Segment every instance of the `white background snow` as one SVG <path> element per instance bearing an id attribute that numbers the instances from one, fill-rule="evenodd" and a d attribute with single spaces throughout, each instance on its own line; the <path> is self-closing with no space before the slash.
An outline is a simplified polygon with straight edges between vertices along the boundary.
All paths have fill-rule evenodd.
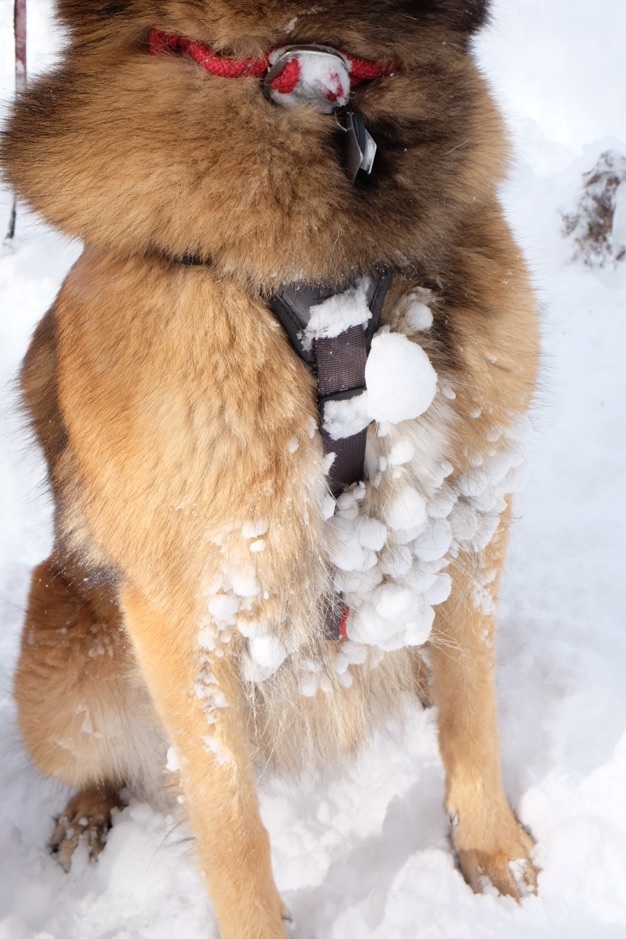
<path id="1" fill-rule="evenodd" d="M 535 428 L 526 489 L 516 502 L 517 518 L 500 619 L 498 686 L 505 780 L 513 805 L 537 837 L 541 894 L 520 904 L 493 896 L 474 896 L 455 869 L 442 808 L 442 775 L 431 712 L 415 712 L 409 726 L 375 738 L 343 778 L 302 786 L 269 779 L 262 783 L 262 810 L 272 836 L 277 881 L 293 914 L 297 939 L 530 939 L 622 939 L 626 934 L 626 628 L 625 569 L 626 495 L 626 267 L 591 271 L 569 260 L 571 248 L 560 236 L 560 210 L 571 211 L 578 201 L 580 176 L 609 144 L 626 153 L 626 4 L 615 0 L 495 0 L 494 26 L 478 43 L 479 56 L 508 115 L 519 155 L 503 196 L 508 214 L 531 263 L 542 308 L 544 351 L 542 379 L 533 416 Z M 14 413 L 10 386 L 33 326 L 49 304 L 77 249 L 21 213 L 15 250 L 0 253 L 0 375 L 3 424 L 0 451 L 0 939 L 217 939 L 216 927 L 184 829 L 153 807 L 135 801 L 117 820 L 99 864 L 91 867 L 81 855 L 66 876 L 45 851 L 53 817 L 67 796 L 60 786 L 37 777 L 20 743 L 11 696 L 11 683 L 30 567 L 46 555 L 50 541 L 50 511 L 41 483 L 43 470 Z M 29 0 L 30 68 L 40 70 L 50 61 L 54 40 L 47 3 Z M 0 0 L 0 97 L 12 95 L 12 0 Z M 8 219 L 10 195 L 0 188 L 0 228 Z"/>

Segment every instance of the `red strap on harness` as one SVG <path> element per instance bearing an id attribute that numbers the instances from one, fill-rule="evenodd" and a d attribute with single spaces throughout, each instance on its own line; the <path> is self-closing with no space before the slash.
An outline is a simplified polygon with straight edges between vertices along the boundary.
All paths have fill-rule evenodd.
<path id="1" fill-rule="evenodd" d="M 339 626 L 339 638 L 344 639 L 348 639 L 347 630 L 347 622 L 349 617 L 350 611 L 349 607 L 344 604 L 340 621 Z"/>
<path id="2" fill-rule="evenodd" d="M 196 61 L 211 74 L 225 78 L 252 77 L 260 78 L 269 70 L 271 50 L 256 59 L 248 58 L 239 60 L 220 55 L 204 43 L 183 37 L 165 33 L 153 27 L 149 35 L 149 48 L 152 55 L 168 53 L 188 56 Z M 350 63 L 350 79 L 353 87 L 375 79 L 392 74 L 397 69 L 397 65 L 391 64 L 383 65 L 342 52 L 343 57 Z M 270 83 L 274 90 L 283 94 L 289 94 L 296 88 L 300 75 L 300 66 L 296 58 L 288 62 L 284 70 Z"/>

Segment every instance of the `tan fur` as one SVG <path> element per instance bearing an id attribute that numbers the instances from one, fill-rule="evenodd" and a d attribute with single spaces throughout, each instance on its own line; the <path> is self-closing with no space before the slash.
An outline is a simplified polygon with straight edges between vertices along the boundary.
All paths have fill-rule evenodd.
<path id="1" fill-rule="evenodd" d="M 312 759 L 343 760 L 374 726 L 398 711 L 407 690 L 426 698 L 424 670 L 418 650 L 402 649 L 350 669 L 351 687 L 343 685 L 333 666 L 337 646 L 323 637 L 323 599 L 331 589 L 327 534 L 320 509 L 326 490 L 320 437 L 309 430 L 317 415 L 314 385 L 263 299 L 278 283 L 299 277 L 339 284 L 383 261 L 397 270 L 382 320 L 397 329 L 409 294 L 428 289 L 435 324 L 418 338 L 450 394 L 412 428 L 419 458 L 398 471 L 397 480 L 416 480 L 443 456 L 453 464 L 452 484 L 498 446 L 497 435 L 528 408 L 535 380 L 537 344 L 534 306 L 523 265 L 494 197 L 504 150 L 499 118 L 467 51 L 468 34 L 482 19 L 483 3 L 448 0 L 428 17 L 429 4 L 341 4 L 341 14 L 282 3 L 215 2 L 209 12 L 179 0 L 156 11 L 147 3 L 121 3 L 117 20 L 95 6 L 91 20 L 66 0 L 60 10 L 75 34 L 65 61 L 54 74 L 37 82 L 10 120 L 2 152 L 7 177 L 49 220 L 86 240 L 85 249 L 36 333 L 23 369 L 24 398 L 48 460 L 57 509 L 54 556 L 35 571 L 16 683 L 20 720 L 27 744 L 41 769 L 84 788 L 77 804 L 96 803 L 95 814 L 107 819 L 113 792 L 123 784 L 157 786 L 167 738 L 179 758 L 181 790 L 223 939 L 282 939 L 284 910 L 274 883 L 254 788 L 254 759 L 296 768 Z M 520 894 L 508 864 L 517 859 L 529 887 L 536 884 L 529 837 L 519 827 L 502 790 L 494 698 L 493 613 L 472 598 L 476 589 L 495 597 L 507 542 L 506 513 L 486 550 L 452 559 L 453 593 L 438 609 L 429 650 L 446 778 L 446 804 L 463 873 L 476 890 L 484 874 L 505 894 Z M 264 99 L 255 80 L 223 81 L 185 60 L 150 58 L 145 51 L 145 30 L 152 25 L 194 36 L 244 56 L 278 44 L 292 17 L 299 16 L 297 41 L 322 42 L 401 65 L 397 74 L 368 85 L 353 95 L 380 145 L 379 168 L 368 182 L 350 185 L 337 158 L 333 120 L 306 107 L 281 110 Z M 198 640 L 212 623 L 210 600 L 227 577 L 252 578 L 256 584 L 232 631 L 213 647 Z M 247 677 L 247 637 L 261 620 L 289 653 L 274 675 L 259 683 Z M 310 698 L 298 694 L 298 670 L 310 659 L 325 674 L 325 689 Z M 370 514 L 379 517 L 393 492 L 393 480 L 368 493 Z M 250 522 L 264 523 L 264 550 L 253 554 L 241 528 Z M 192 267 L 175 260 L 191 253 L 208 261 Z M 370 446 L 387 446 L 370 426 Z"/>

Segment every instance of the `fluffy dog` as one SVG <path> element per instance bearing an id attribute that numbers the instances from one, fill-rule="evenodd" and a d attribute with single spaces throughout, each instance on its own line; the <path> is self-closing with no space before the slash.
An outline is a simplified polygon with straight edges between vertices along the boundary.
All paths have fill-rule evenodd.
<path id="1" fill-rule="evenodd" d="M 56 830 L 53 841 L 66 867 L 81 833 L 97 855 L 123 786 L 154 791 L 162 779 L 168 745 L 223 939 L 280 939 L 285 912 L 272 875 L 267 835 L 260 821 L 254 783 L 255 760 L 296 768 L 313 759 L 342 760 L 412 692 L 436 702 L 452 837 L 463 874 L 475 890 L 484 878 L 512 897 L 537 884 L 530 836 L 521 829 L 503 793 L 494 704 L 494 614 L 524 420 L 534 386 L 537 356 L 536 314 L 524 267 L 496 199 L 507 150 L 499 116 L 471 56 L 471 35 L 485 22 L 487 0 L 348 0 L 311 6 L 299 0 L 58 0 L 69 41 L 59 65 L 18 99 L 2 141 L 7 181 L 48 221 L 84 241 L 84 250 L 33 337 L 22 371 L 23 398 L 47 460 L 56 507 L 54 552 L 34 573 L 15 688 L 23 737 L 40 769 L 78 787 Z M 305 354 L 346 327 L 367 338 L 366 392 L 323 396 Z M 319 291 L 308 321 L 291 338 L 275 316 L 276 297 L 312 287 Z M 366 442 L 364 462 L 355 479 L 332 477 L 340 439 L 359 433 Z M 384 281 L 384 305 L 375 332 L 372 293 Z"/>

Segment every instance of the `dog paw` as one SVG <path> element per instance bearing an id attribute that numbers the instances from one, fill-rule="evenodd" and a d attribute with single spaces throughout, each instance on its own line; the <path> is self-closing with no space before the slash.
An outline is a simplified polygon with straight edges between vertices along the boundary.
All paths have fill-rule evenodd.
<path id="1" fill-rule="evenodd" d="M 473 848 L 469 847 L 456 847 L 461 869 L 466 880 L 475 892 L 487 892 L 494 887 L 499 894 L 519 900 L 528 895 L 536 894 L 538 870 L 533 861 L 534 840 L 514 821 L 514 828 L 508 832 L 508 837 L 495 836 L 492 844 Z"/>
<path id="2" fill-rule="evenodd" d="M 69 801 L 64 811 L 56 820 L 55 828 L 49 842 L 49 849 L 66 872 L 70 870 L 74 853 L 80 843 L 86 844 L 89 860 L 94 862 L 104 847 L 112 822 L 112 812 L 123 805 L 117 792 L 107 787 L 89 786 L 82 790 Z"/>

